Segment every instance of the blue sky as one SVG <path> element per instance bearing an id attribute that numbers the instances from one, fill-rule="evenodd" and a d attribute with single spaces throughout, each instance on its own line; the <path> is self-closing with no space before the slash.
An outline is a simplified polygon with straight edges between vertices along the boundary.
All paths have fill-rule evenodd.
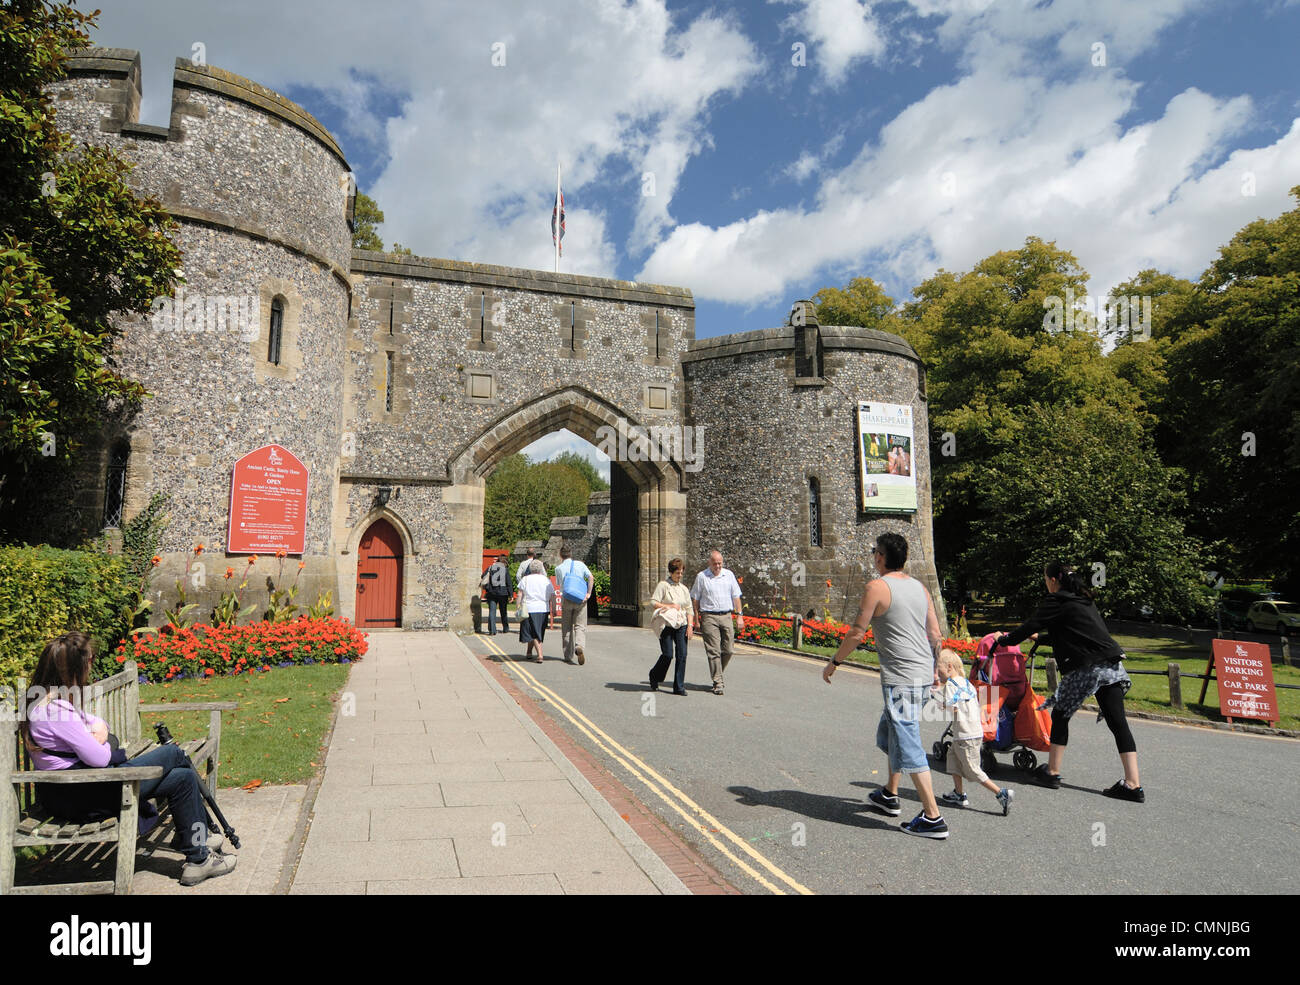
<path id="1" fill-rule="evenodd" d="M 359 180 L 388 215 L 382 235 L 423 255 L 551 269 L 549 222 L 557 158 L 564 165 L 568 225 L 562 271 L 688 286 L 696 296 L 698 337 L 778 326 L 794 300 L 862 274 L 877 278 L 897 301 L 940 267 L 957 271 L 1036 234 L 1072 251 L 1092 274 L 1095 294 L 1149 266 L 1195 278 L 1242 224 L 1292 208 L 1287 189 L 1300 183 L 1300 77 L 1293 49 L 1300 32 L 1299 0 L 891 0 L 795 0 L 726 4 L 557 0 L 549 3 L 296 3 L 105 0 L 97 43 L 142 50 L 145 89 L 142 122 L 167 123 L 172 61 L 202 42 L 208 63 L 248 76 L 299 102 L 336 134 Z"/>

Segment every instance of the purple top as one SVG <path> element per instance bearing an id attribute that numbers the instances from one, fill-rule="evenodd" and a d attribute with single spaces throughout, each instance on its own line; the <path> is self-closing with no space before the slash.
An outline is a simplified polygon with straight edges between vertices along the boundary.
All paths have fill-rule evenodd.
<path id="1" fill-rule="evenodd" d="M 53 699 L 46 703 L 28 706 L 29 731 L 32 742 L 30 749 L 33 766 L 40 770 L 67 769 L 81 762 L 91 767 L 100 768 L 108 766 L 113 753 L 108 742 L 100 743 L 89 730 L 102 720 L 87 712 L 78 711 L 70 702 L 62 699 Z"/>

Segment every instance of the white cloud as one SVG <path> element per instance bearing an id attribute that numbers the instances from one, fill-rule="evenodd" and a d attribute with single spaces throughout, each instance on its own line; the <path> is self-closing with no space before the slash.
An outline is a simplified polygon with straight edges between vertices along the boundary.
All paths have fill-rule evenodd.
<path id="1" fill-rule="evenodd" d="M 808 151 L 803 151 L 797 160 L 793 162 L 784 169 L 782 173 L 797 182 L 801 182 L 805 180 L 818 170 L 820 162 L 818 156 Z"/>
<path id="2" fill-rule="evenodd" d="M 353 2 L 322 0 L 310 6 L 235 0 L 218 6 L 186 0 L 160 5 L 142 0 L 120 0 L 103 13 L 96 43 L 142 50 L 147 88 L 141 118 L 165 122 L 172 61 L 198 39 L 206 45 L 208 62 L 272 87 L 314 86 L 347 116 L 340 137 L 371 141 L 381 131 L 388 140 L 389 163 L 370 191 L 387 215 L 383 235 L 425 255 L 550 269 L 551 252 L 549 227 L 557 159 L 564 165 L 568 221 L 562 270 L 611 276 L 617 253 L 602 212 L 583 200 L 583 189 L 598 178 L 625 181 L 626 200 L 618 205 L 634 213 L 633 248 L 648 249 L 671 221 L 669 207 L 686 162 L 708 144 L 706 125 L 711 100 L 742 87 L 758 65 L 754 47 L 729 18 L 708 12 L 688 21 L 670 14 L 662 0 L 579 0 L 541 5 L 523 0 L 488 5 L 370 3 L 361 13 Z M 373 111 L 376 93 L 399 93 L 401 110 L 380 125 Z M 641 196 L 641 172 L 655 173 L 655 196 Z M 505 65 L 493 66 L 493 44 L 504 44 Z"/>
<path id="3" fill-rule="evenodd" d="M 801 9 L 791 14 L 782 25 L 787 29 L 802 32 L 811 43 L 808 63 L 815 65 L 824 81 L 835 86 L 843 81 L 850 68 L 857 62 L 863 60 L 879 61 L 887 49 L 882 30 L 873 15 L 871 4 L 857 0 L 769 0 L 769 2 L 799 2 Z"/>
<path id="4" fill-rule="evenodd" d="M 786 299 L 793 286 L 849 270 L 882 276 L 911 287 L 941 267 L 962 270 L 997 250 L 1016 248 L 1030 235 L 1042 236 L 1073 252 L 1092 276 L 1096 293 L 1149 266 L 1195 277 L 1236 230 L 1258 215 L 1275 215 L 1292 207 L 1287 191 L 1300 171 L 1300 122 L 1270 146 L 1226 154 L 1232 139 L 1254 120 L 1248 96 L 1221 100 L 1191 87 L 1168 101 L 1160 117 L 1139 123 L 1123 123 L 1135 107 L 1139 86 L 1122 71 L 1091 68 L 1084 43 L 1078 68 L 1063 72 L 1054 58 L 1049 79 L 1031 56 L 1046 37 L 1074 38 L 1075 47 L 1096 35 L 1095 7 L 1103 20 L 1119 9 L 1108 0 L 1090 7 L 1047 8 L 1051 27 L 1025 25 L 1010 3 L 981 12 L 964 2 L 940 30 L 957 38 L 954 20 L 981 30 L 964 38 L 968 73 L 950 85 L 939 86 L 898 114 L 846 167 L 823 176 L 814 206 L 761 211 L 717 228 L 694 222 L 677 226 L 647 260 L 637 279 L 690 284 L 697 298 L 740 304 Z M 1117 15 L 1111 25 L 1130 53 L 1144 49 L 1181 8 L 1176 3 L 1153 0 L 1129 21 Z M 1242 171 L 1255 173 L 1256 197 L 1242 196 Z M 1064 15 L 1086 9 L 1088 23 Z"/>

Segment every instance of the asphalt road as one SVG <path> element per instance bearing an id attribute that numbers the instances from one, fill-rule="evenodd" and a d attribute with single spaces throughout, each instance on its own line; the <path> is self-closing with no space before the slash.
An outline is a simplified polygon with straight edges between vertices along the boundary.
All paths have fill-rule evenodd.
<path id="1" fill-rule="evenodd" d="M 502 662 L 529 695 L 745 893 L 978 893 L 1293 894 L 1300 890 L 1300 742 L 1131 719 L 1147 801 L 1143 806 L 1110 800 L 1099 793 L 1122 776 L 1111 733 L 1087 711 L 1074 716 L 1060 791 L 1031 786 L 1003 753 L 992 778 L 1017 790 L 1011 815 L 1004 818 L 990 793 L 968 782 L 971 808 L 943 810 L 952 834 L 944 843 L 908 836 L 897 827 L 921 808 L 905 778 L 902 817 L 889 818 L 870 807 L 865 797 L 885 780 L 886 758 L 873 745 L 882 702 L 877 674 L 842 666 L 829 687 L 820 677 L 823 662 L 741 647 L 728 668 L 726 695 L 711 695 L 702 641 L 692 640 L 687 665 L 688 697 L 648 692 L 645 680 L 658 648 L 649 630 L 591 626 L 585 666 L 567 665 L 559 658 L 559 628 L 548 634 L 546 663 L 523 662 L 517 636 L 465 637 L 472 649 Z M 928 750 L 943 729 L 941 723 L 925 723 L 921 734 Z M 932 772 L 936 794 L 952 789 L 947 776 Z"/>

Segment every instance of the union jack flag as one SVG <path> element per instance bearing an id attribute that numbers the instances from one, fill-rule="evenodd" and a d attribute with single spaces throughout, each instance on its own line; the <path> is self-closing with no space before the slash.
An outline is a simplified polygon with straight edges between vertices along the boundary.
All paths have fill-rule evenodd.
<path id="1" fill-rule="evenodd" d="M 565 230 L 565 215 L 563 195 L 560 191 L 557 195 L 557 203 L 553 210 L 551 225 L 553 240 L 553 244 L 562 256 L 562 242 Z"/>

